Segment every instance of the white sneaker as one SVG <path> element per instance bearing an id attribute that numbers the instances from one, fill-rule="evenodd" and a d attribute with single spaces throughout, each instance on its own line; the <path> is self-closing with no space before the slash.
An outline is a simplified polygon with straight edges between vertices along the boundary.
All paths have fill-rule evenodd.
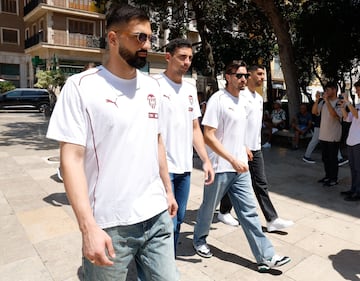
<path id="1" fill-rule="evenodd" d="M 266 260 L 259 264 L 258 265 L 258 271 L 261 272 L 265 272 L 271 269 L 272 268 L 281 266 L 291 261 L 291 259 L 290 258 L 286 256 L 281 256 L 275 255 L 270 259 L 272 260 Z"/>
<path id="2" fill-rule="evenodd" d="M 270 232 L 277 231 L 291 226 L 295 223 L 292 221 L 288 220 L 284 220 L 280 218 L 277 218 L 270 222 L 267 222 L 267 231 Z"/>
<path id="3" fill-rule="evenodd" d="M 278 130 L 277 128 L 272 128 L 272 134 L 276 133 Z"/>
<path id="4" fill-rule="evenodd" d="M 60 181 L 63 182 L 63 179 L 61 173 L 60 167 L 58 167 L 57 170 L 57 176 Z"/>
<path id="5" fill-rule="evenodd" d="M 209 258 L 213 256 L 213 254 L 210 250 L 209 246 L 206 243 L 204 244 L 196 246 L 194 244 L 193 246 L 195 250 L 198 255 L 205 258 Z"/>
<path id="6" fill-rule="evenodd" d="M 349 161 L 349 160 L 341 158 L 341 159 L 338 160 L 338 166 L 340 167 L 350 162 Z"/>
<path id="7" fill-rule="evenodd" d="M 223 214 L 219 212 L 217 217 L 219 221 L 223 222 L 225 224 L 232 226 L 238 226 L 239 224 L 239 222 L 229 213 Z"/>
<path id="8" fill-rule="evenodd" d="M 263 148 L 271 148 L 271 144 L 267 142 L 263 144 L 262 147 Z"/>

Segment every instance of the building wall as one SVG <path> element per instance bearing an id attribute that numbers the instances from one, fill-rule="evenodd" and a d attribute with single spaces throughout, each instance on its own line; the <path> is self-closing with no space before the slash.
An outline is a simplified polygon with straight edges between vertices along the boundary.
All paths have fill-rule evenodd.
<path id="1" fill-rule="evenodd" d="M 23 5 L 24 1 L 18 0 L 17 5 L 16 13 L 10 13 L 0 10 L 0 78 L 13 82 L 16 86 L 21 87 L 26 87 L 28 84 L 28 74 L 27 76 L 28 70 L 29 56 L 25 55 L 24 50 L 24 27 L 25 27 L 23 19 Z M 10 43 L 4 42 L 4 30 L 17 30 L 17 43 Z"/>
<path id="2" fill-rule="evenodd" d="M 2 13 L 1 15 L 0 13 L 0 26 L 1 32 L 0 37 L 1 35 L 0 51 L 9 51 L 13 52 L 22 53 L 24 52 L 24 23 L 20 17 L 16 16 Z M 3 37 L 2 30 L 7 28 L 13 30 L 17 30 L 19 39 L 18 44 L 9 43 L 3 42 Z"/>

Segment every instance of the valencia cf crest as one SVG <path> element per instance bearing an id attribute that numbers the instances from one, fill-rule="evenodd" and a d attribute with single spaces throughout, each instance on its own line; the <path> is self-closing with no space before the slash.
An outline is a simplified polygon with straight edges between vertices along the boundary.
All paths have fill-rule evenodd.
<path id="1" fill-rule="evenodd" d="M 152 109 L 155 109 L 156 105 L 156 98 L 153 94 L 149 94 L 147 98 L 149 104 Z"/>
<path id="2" fill-rule="evenodd" d="M 189 95 L 189 101 L 192 106 L 193 103 L 193 99 L 192 95 Z"/>

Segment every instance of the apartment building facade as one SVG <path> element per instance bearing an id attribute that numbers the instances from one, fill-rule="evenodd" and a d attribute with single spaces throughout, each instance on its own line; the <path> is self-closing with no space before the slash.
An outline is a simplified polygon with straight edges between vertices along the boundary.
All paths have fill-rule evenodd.
<path id="1" fill-rule="evenodd" d="M 104 28 L 105 15 L 95 5 L 93 1 L 83 0 L 24 0 L 24 13 L 23 17 L 24 25 L 24 53 L 31 58 L 33 73 L 39 70 L 50 69 L 61 69 L 67 76 L 81 71 L 86 64 L 90 62 L 101 64 L 104 58 L 105 50 L 105 26 Z"/>
<path id="2" fill-rule="evenodd" d="M 24 22 L 22 17 L 23 15 L 23 1 L 15 0 L 1 0 L 0 3 L 0 78 L 6 80 L 11 81 L 16 87 L 26 87 L 28 79 L 28 72 L 31 62 L 29 57 L 24 53 Z"/>
<path id="3" fill-rule="evenodd" d="M 106 59 L 105 7 L 96 7 L 95 1 L 87 0 L 0 0 L 0 78 L 10 81 L 17 87 L 33 87 L 35 80 L 35 73 L 40 70 L 59 68 L 68 76 L 81 71 L 86 64 L 90 62 L 97 64 L 103 63 Z M 164 58 L 164 51 L 161 47 L 167 43 L 168 30 L 159 30 L 158 41 L 154 42 L 153 49 L 148 52 L 148 64 L 141 70 L 151 75 L 162 72 L 166 67 L 166 62 Z M 191 70 L 184 78 L 195 84 L 196 78 L 201 91 L 206 90 L 207 79 L 198 77 Z M 196 26 L 196 20 L 189 22 L 187 37 L 193 43 L 200 41 Z"/>
<path id="4" fill-rule="evenodd" d="M 33 87 L 35 79 L 35 74 L 38 70 L 53 69 L 61 69 L 68 76 L 81 71 L 86 64 L 90 62 L 101 65 L 106 59 L 105 7 L 96 7 L 95 1 L 87 0 L 0 0 L 0 21 L 1 31 L 0 54 L 0 78 L 10 81 L 17 87 Z M 148 64 L 141 70 L 150 74 L 154 74 L 164 71 L 166 64 L 163 51 L 148 51 Z M 159 49 L 160 45 L 166 44 L 166 40 L 158 40 L 154 45 L 154 49 Z M 194 36 L 194 32 L 190 32 L 190 36 Z"/>

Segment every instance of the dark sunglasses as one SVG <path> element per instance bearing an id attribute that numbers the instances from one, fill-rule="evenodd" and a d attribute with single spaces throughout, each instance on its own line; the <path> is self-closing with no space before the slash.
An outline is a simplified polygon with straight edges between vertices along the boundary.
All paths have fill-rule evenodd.
<path id="1" fill-rule="evenodd" d="M 237 79 L 242 79 L 240 78 L 245 77 L 245 79 L 248 79 L 250 75 L 251 74 L 245 73 L 231 73 L 231 75 L 235 75 Z"/>
<path id="2" fill-rule="evenodd" d="M 141 32 L 133 33 L 123 32 L 125 33 L 132 36 L 136 37 L 139 43 L 144 44 L 148 39 L 152 44 L 155 40 L 156 42 L 157 37 L 151 34 L 151 35 L 146 34 Z M 117 31 L 113 31 L 116 33 L 120 32 L 119 31 L 118 29 Z"/>
<path id="3" fill-rule="evenodd" d="M 138 33 L 130 33 L 130 35 L 135 36 L 139 42 L 140 43 L 145 43 L 147 40 L 152 43 L 153 42 L 156 40 L 156 36 L 152 35 L 149 35 L 145 33 L 141 33 L 142 32 Z"/>

